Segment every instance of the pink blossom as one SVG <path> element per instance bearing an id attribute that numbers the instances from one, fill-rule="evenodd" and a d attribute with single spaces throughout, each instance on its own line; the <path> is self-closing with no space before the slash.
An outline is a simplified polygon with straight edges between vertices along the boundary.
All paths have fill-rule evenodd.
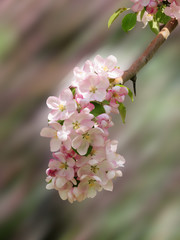
<path id="1" fill-rule="evenodd" d="M 93 147 L 89 155 L 87 156 L 81 156 L 76 163 L 77 168 L 78 167 L 81 167 L 86 164 L 94 165 L 99 163 L 106 159 L 105 149 L 104 145 L 103 147 Z"/>
<path id="2" fill-rule="evenodd" d="M 153 20 L 153 15 L 149 14 L 146 10 L 143 15 L 142 20 L 141 17 L 141 12 L 139 12 L 137 16 L 137 20 L 138 22 L 142 22 L 144 24 L 143 28 L 145 28 L 147 26 L 148 22 Z"/>
<path id="3" fill-rule="evenodd" d="M 180 24 L 180 2 L 178 1 L 172 1 L 171 5 L 170 6 L 165 8 L 164 13 L 169 16 L 173 18 L 176 18 Z"/>
<path id="4" fill-rule="evenodd" d="M 74 159 L 70 158 L 66 159 L 65 158 L 63 154 L 59 152 L 53 155 L 57 158 L 55 159 L 51 159 L 48 166 L 52 170 L 57 170 L 56 175 L 66 178 L 68 180 L 72 180 L 70 179 L 74 178 L 74 168 L 75 163 Z"/>
<path id="5" fill-rule="evenodd" d="M 46 186 L 47 191 L 48 190 L 54 189 L 59 190 L 61 188 L 66 184 L 68 180 L 66 178 L 58 176 L 55 177 L 49 176 L 46 178 L 47 185 Z"/>
<path id="6" fill-rule="evenodd" d="M 123 167 L 125 162 L 125 161 L 124 157 L 116 153 L 117 149 L 117 147 L 118 141 L 114 140 L 113 141 L 109 140 L 106 143 L 106 156 L 107 160 L 111 163 L 113 169 L 114 168 Z"/>
<path id="7" fill-rule="evenodd" d="M 106 91 L 109 86 L 109 81 L 106 77 L 102 76 L 99 76 L 95 74 L 90 74 L 82 81 L 80 81 L 78 86 L 79 90 L 83 97 L 84 98 L 89 100 L 90 101 L 95 101 L 93 100 L 100 101 L 100 102 L 104 100 L 106 95 Z"/>
<path id="8" fill-rule="evenodd" d="M 46 171 L 47 176 L 46 180 L 47 184 L 46 188 L 58 190 L 61 199 L 67 200 L 71 203 L 75 201 L 81 201 L 85 199 L 94 197 L 98 191 L 104 190 L 113 191 L 113 184 L 112 180 L 116 177 L 122 176 L 122 172 L 118 168 L 124 166 L 124 158 L 116 152 L 117 148 L 117 141 L 108 140 L 108 130 L 113 124 L 109 113 L 118 111 L 119 102 L 123 102 L 125 97 L 128 93 L 127 87 L 121 86 L 112 86 L 109 79 L 115 78 L 121 76 L 123 72 L 117 67 L 117 60 L 114 56 L 110 56 L 105 59 L 99 56 L 95 56 L 94 62 L 87 60 L 82 69 L 78 68 L 74 68 L 74 73 L 75 79 L 73 83 L 76 91 L 72 93 L 69 88 L 64 90 L 59 97 L 48 97 L 47 104 L 51 111 L 48 117 L 50 121 L 49 126 L 41 130 L 41 136 L 50 138 L 50 145 L 53 157 L 49 162 L 48 168 Z M 104 108 L 106 112 L 97 116 L 90 113 L 96 106 L 92 101 L 98 101 Z M 108 105 L 104 105 L 104 99 L 108 100 Z M 60 125 L 59 120 L 63 120 Z"/>
<path id="9" fill-rule="evenodd" d="M 43 128 L 40 133 L 41 136 L 51 138 L 50 143 L 50 148 L 52 152 L 54 152 L 59 150 L 62 143 L 63 142 L 67 149 L 70 149 L 71 147 L 71 140 L 69 136 L 70 131 L 68 131 L 62 126 L 58 123 L 49 123 L 49 125 L 50 127 Z"/>
<path id="10" fill-rule="evenodd" d="M 135 3 L 132 7 L 132 9 L 134 12 L 138 12 L 142 10 L 143 10 L 143 8 L 149 4 L 150 0 L 130 0 Z"/>
<path id="11" fill-rule="evenodd" d="M 116 101 L 120 103 L 124 101 L 126 95 L 128 95 L 128 89 L 126 87 L 114 86 L 113 88 L 109 90 L 106 96 L 106 98 L 109 102 L 110 100 L 110 106 L 112 102 L 113 103 L 112 105 L 114 104 L 114 100 L 116 103 Z"/>
<path id="12" fill-rule="evenodd" d="M 79 81 L 81 81 L 85 79 L 90 73 L 94 73 L 94 69 L 93 64 L 90 60 L 87 60 L 84 65 L 82 69 L 78 67 L 75 67 L 73 71 L 75 79 L 72 82 L 72 86 L 77 87 L 79 85 Z"/>
<path id="13" fill-rule="evenodd" d="M 97 123 L 98 127 L 102 128 L 106 136 L 110 135 L 109 134 L 108 132 L 108 128 L 109 128 L 113 126 L 113 123 L 109 115 L 105 113 L 98 115 L 96 118 Z"/>
<path id="14" fill-rule="evenodd" d="M 96 178 L 92 177 L 85 177 L 79 184 L 78 186 L 79 190 L 79 191 L 83 197 L 84 198 L 94 198 L 96 195 L 97 191 L 102 191 L 102 187 L 99 183 L 100 180 Z"/>
<path id="15" fill-rule="evenodd" d="M 79 93 L 75 95 L 75 97 L 77 104 L 79 110 L 81 111 L 85 108 L 88 108 L 90 112 L 91 111 L 94 109 L 94 105 L 91 103 L 90 103 L 88 99 L 84 98 L 83 98 L 82 94 Z"/>
<path id="16" fill-rule="evenodd" d="M 94 69 L 97 74 L 105 76 L 109 78 L 110 78 L 114 79 L 122 76 L 124 72 L 119 68 L 117 66 L 117 58 L 115 56 L 111 55 L 106 58 L 103 58 L 99 55 L 97 55 L 94 59 Z"/>
<path id="17" fill-rule="evenodd" d="M 92 165 L 87 164 L 81 167 L 78 171 L 78 176 L 81 180 L 82 179 L 88 176 L 91 177 L 98 177 L 101 183 L 101 185 L 106 185 L 108 181 L 107 174 L 108 171 L 111 170 L 111 166 L 109 162 L 107 161 L 102 161 L 102 162 Z"/>
<path id="18" fill-rule="evenodd" d="M 94 122 L 92 120 L 94 117 L 95 116 L 89 113 L 89 109 L 84 109 L 79 113 L 75 112 L 69 119 L 65 120 L 64 125 L 67 130 L 71 132 L 82 133 L 86 132 L 87 131 L 94 126 Z"/>
<path id="19" fill-rule="evenodd" d="M 76 109 L 76 104 L 74 98 L 73 100 L 73 95 L 70 89 L 68 88 L 67 88 L 60 94 L 59 98 L 52 96 L 47 99 L 47 106 L 53 110 L 49 113 L 48 118 L 51 121 L 63 120 L 68 118 Z"/>
<path id="20" fill-rule="evenodd" d="M 84 155 L 86 154 L 88 149 L 90 145 L 92 146 L 99 147 L 104 146 L 104 139 L 103 135 L 104 133 L 102 129 L 98 128 L 93 128 L 88 131 L 82 134 L 78 134 L 72 141 L 72 147 L 76 149 L 80 155 Z"/>

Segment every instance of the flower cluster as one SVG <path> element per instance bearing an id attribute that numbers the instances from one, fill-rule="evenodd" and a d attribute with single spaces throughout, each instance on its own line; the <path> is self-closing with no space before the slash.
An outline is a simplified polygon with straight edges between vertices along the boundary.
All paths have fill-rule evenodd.
<path id="1" fill-rule="evenodd" d="M 126 87 L 119 84 L 118 79 L 122 77 L 123 71 L 117 65 L 117 59 L 112 55 L 104 59 L 99 55 L 92 61 L 87 60 L 82 68 L 76 67 L 74 70 L 74 78 L 71 86 L 60 93 L 59 97 L 51 96 L 47 99 L 47 105 L 51 110 L 48 116 L 49 126 L 41 130 L 41 136 L 50 138 L 50 147 L 52 154 L 46 173 L 47 189 L 56 189 L 59 193 L 60 197 L 64 200 L 68 199 L 71 203 L 74 201 L 81 201 L 87 198 L 91 198 L 95 196 L 97 191 L 105 190 L 112 191 L 113 187 L 112 179 L 122 176 L 122 172 L 118 169 L 123 167 L 125 161 L 123 157 L 116 153 L 118 141 L 108 139 L 109 134 L 108 130 L 113 124 L 110 113 L 118 113 L 118 110 L 130 90 Z"/>
<path id="2" fill-rule="evenodd" d="M 164 23 L 165 19 L 163 15 L 161 14 L 164 14 L 172 18 L 176 18 L 179 22 L 180 20 L 180 0 L 169 0 L 165 1 L 161 0 L 130 0 L 135 3 L 134 4 L 132 7 L 132 9 L 134 12 L 138 12 L 137 20 L 140 21 L 141 21 L 145 24 L 143 25 L 146 26 L 148 22 L 153 21 L 155 17 L 157 21 L 160 20 L 159 22 Z M 155 15 L 158 13 L 158 16 Z"/>

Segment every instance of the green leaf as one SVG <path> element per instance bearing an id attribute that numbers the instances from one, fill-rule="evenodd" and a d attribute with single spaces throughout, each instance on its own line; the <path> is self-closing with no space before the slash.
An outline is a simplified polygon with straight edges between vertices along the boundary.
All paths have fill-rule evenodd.
<path id="1" fill-rule="evenodd" d="M 168 16 L 162 12 L 163 10 L 164 9 L 159 9 L 156 14 L 156 20 L 161 23 L 165 24 L 172 18 Z"/>
<path id="2" fill-rule="evenodd" d="M 109 29 L 111 25 L 119 15 L 125 11 L 131 9 L 129 8 L 119 8 L 117 11 L 112 14 L 108 21 L 108 27 Z"/>
<path id="3" fill-rule="evenodd" d="M 122 119 L 123 123 L 125 123 L 126 112 L 126 108 L 123 103 L 119 103 L 119 105 L 118 109 Z"/>
<path id="4" fill-rule="evenodd" d="M 76 149 L 72 147 L 73 151 L 79 155 L 80 155 Z"/>
<path id="5" fill-rule="evenodd" d="M 105 100 L 101 103 L 104 105 L 109 105 L 110 104 L 108 100 Z"/>
<path id="6" fill-rule="evenodd" d="M 128 95 L 131 99 L 132 102 L 134 102 L 133 94 L 131 90 L 128 88 L 127 87 L 128 91 Z"/>
<path id="7" fill-rule="evenodd" d="M 92 148 L 91 144 L 88 149 L 86 154 L 84 155 L 81 156 L 87 156 L 91 153 L 92 149 Z M 76 149 L 72 147 L 73 151 L 79 155 L 80 155 Z"/>
<path id="8" fill-rule="evenodd" d="M 62 125 L 63 125 L 64 121 L 65 120 L 58 120 L 57 122 Z"/>
<path id="9" fill-rule="evenodd" d="M 137 14 L 135 13 L 130 13 L 128 14 L 123 18 L 122 23 L 122 27 L 125 32 L 127 32 L 133 29 L 136 24 L 137 18 Z"/>
<path id="10" fill-rule="evenodd" d="M 88 149 L 86 154 L 83 156 L 88 156 L 91 152 L 93 147 L 90 145 Z"/>
<path id="11" fill-rule="evenodd" d="M 141 21 L 143 17 L 145 12 L 145 8 L 141 11 L 140 16 Z"/>
<path id="12" fill-rule="evenodd" d="M 159 22 L 158 24 L 157 20 L 151 20 L 153 21 L 149 21 L 149 25 L 152 31 L 156 34 L 160 33 L 159 32 Z"/>
<path id="13" fill-rule="evenodd" d="M 105 113 L 105 110 L 103 106 L 102 105 L 102 104 L 95 102 L 91 102 L 95 107 L 90 113 L 94 115 L 95 117 L 103 113 Z"/>
<path id="14" fill-rule="evenodd" d="M 75 96 L 76 90 L 76 88 L 74 87 L 70 87 L 71 93 L 72 91 L 73 96 Z"/>
<path id="15" fill-rule="evenodd" d="M 118 85 L 118 86 L 127 88 L 128 90 L 128 95 L 131 99 L 132 102 L 134 102 L 133 94 L 131 90 L 127 87 L 123 85 L 119 84 Z"/>

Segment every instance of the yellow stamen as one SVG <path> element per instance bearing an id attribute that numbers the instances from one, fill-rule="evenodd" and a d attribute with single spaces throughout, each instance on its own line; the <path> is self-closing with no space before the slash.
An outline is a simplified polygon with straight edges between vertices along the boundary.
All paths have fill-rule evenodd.
<path id="1" fill-rule="evenodd" d="M 95 173 L 96 174 L 99 169 L 96 164 L 95 166 L 91 166 L 91 171 Z"/>
<path id="2" fill-rule="evenodd" d="M 107 66 L 104 66 L 103 69 L 105 72 L 108 72 L 109 70 Z"/>
<path id="3" fill-rule="evenodd" d="M 67 108 L 63 105 L 61 104 L 58 106 L 60 111 L 63 111 Z"/>
<path id="4" fill-rule="evenodd" d="M 90 88 L 90 92 L 95 93 L 97 89 L 95 86 L 91 86 Z"/>
<path id="5" fill-rule="evenodd" d="M 87 182 L 89 183 L 89 187 L 93 187 L 95 184 L 96 180 L 91 179 Z"/>
<path id="6" fill-rule="evenodd" d="M 90 135 L 88 133 L 84 133 L 86 134 L 83 134 L 83 138 L 87 140 L 89 143 L 90 141 Z"/>
<path id="7" fill-rule="evenodd" d="M 76 121 L 72 123 L 73 125 L 73 129 L 75 129 L 75 130 L 80 128 L 80 125 L 78 121 Z"/>
<path id="8" fill-rule="evenodd" d="M 95 155 L 96 150 L 94 149 L 92 149 L 90 155 L 93 156 Z"/>
<path id="9" fill-rule="evenodd" d="M 65 163 L 61 163 L 59 167 L 61 169 L 66 169 L 67 171 L 68 166 L 66 162 Z"/>

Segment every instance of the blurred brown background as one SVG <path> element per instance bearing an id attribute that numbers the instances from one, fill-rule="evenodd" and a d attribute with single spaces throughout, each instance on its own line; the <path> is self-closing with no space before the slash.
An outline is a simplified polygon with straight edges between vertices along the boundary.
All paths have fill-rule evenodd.
<path id="1" fill-rule="evenodd" d="M 178 27 L 152 60 L 138 75 L 137 96 L 132 104 L 128 98 L 125 102 L 127 109 L 126 125 L 123 125 L 119 116 L 114 117 L 115 126 L 111 130 L 111 138 L 119 140 L 119 151 L 126 159 L 123 178 L 116 180 L 113 192 L 100 192 L 96 198 L 87 200 L 81 203 L 69 203 L 60 199 L 56 191 L 46 191 L 45 186 L 45 173 L 50 155 L 48 139 L 40 138 L 39 133 L 42 127 L 46 126 L 48 110 L 44 103 L 49 95 L 58 94 L 64 87 L 69 85 L 72 77 L 72 69 L 77 65 L 81 65 L 83 61 L 98 54 L 106 57 L 111 54 L 116 56 L 122 69 L 127 69 L 130 65 L 154 37 L 148 28 L 143 30 L 141 24 L 137 24 L 137 28 L 129 33 L 124 33 L 121 29 L 119 17 L 108 31 L 107 22 L 111 14 L 120 7 L 127 6 L 128 1 L 110 0 L 38 0 L 0 0 L 0 144 L 0 239 L 31 240 L 51 239 L 70 240 L 180 240 L 180 193 L 179 189 L 180 177 L 180 113 L 179 109 L 180 95 L 180 27 Z M 126 84 L 132 88 L 131 83 Z"/>

